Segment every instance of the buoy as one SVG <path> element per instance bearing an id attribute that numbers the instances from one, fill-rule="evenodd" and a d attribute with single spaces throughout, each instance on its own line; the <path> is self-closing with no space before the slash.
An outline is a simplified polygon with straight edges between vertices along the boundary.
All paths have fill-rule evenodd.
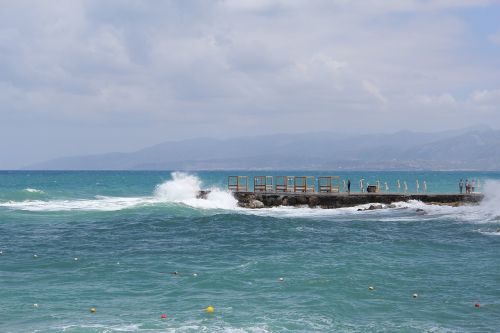
<path id="1" fill-rule="evenodd" d="M 120 265 L 120 262 L 117 262 L 117 265 Z"/>
<path id="2" fill-rule="evenodd" d="M 180 274 L 176 271 L 169 273 L 173 275 L 177 275 Z"/>
<path id="3" fill-rule="evenodd" d="M 412 296 L 413 298 L 417 298 L 418 296 L 417 292 L 416 294 L 415 292 Z"/>
<path id="4" fill-rule="evenodd" d="M 215 310 L 216 309 L 212 306 L 210 305 L 206 308 L 206 312 L 209 313 L 213 313 Z"/>
<path id="5" fill-rule="evenodd" d="M 33 258 L 38 258 L 38 256 L 39 255 L 35 254 L 34 253 Z"/>
<path id="6" fill-rule="evenodd" d="M 166 319 L 167 317 L 167 315 L 165 314 L 161 314 L 161 319 Z"/>
<path id="7" fill-rule="evenodd" d="M 37 308 L 40 306 L 36 303 L 34 303 L 33 306 L 33 308 Z"/>
<path id="8" fill-rule="evenodd" d="M 479 303 L 475 303 L 474 305 L 476 308 L 480 308 L 480 304 Z"/>
<path id="9" fill-rule="evenodd" d="M 283 282 L 284 280 L 283 276 L 282 278 L 281 276 L 278 280 L 279 282 Z"/>
<path id="10" fill-rule="evenodd" d="M 3 251 L 0 251 L 0 256 L 3 255 Z"/>
<path id="11" fill-rule="evenodd" d="M 75 256 L 74 261 L 78 261 L 78 258 L 76 257 Z"/>
<path id="12" fill-rule="evenodd" d="M 374 287 L 373 286 L 369 286 L 368 289 L 369 291 L 373 291 L 374 289 Z"/>
<path id="13" fill-rule="evenodd" d="M 97 308 L 93 307 L 91 308 L 90 309 L 91 314 L 92 313 L 96 313 L 96 309 Z"/>
<path id="14" fill-rule="evenodd" d="M 199 275 L 197 273 L 193 273 L 193 276 L 196 277 Z"/>

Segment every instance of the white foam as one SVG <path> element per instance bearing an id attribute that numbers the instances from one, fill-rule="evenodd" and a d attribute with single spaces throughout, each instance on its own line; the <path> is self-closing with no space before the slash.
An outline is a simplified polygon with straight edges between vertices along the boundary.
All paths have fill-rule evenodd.
<path id="1" fill-rule="evenodd" d="M 469 205 L 457 207 L 430 205 L 415 200 L 394 203 L 392 208 L 383 204 L 384 209 L 366 210 L 373 203 L 344 208 L 332 209 L 301 207 L 278 207 L 259 209 L 249 209 L 239 208 L 236 200 L 230 192 L 215 188 L 211 188 L 205 200 L 197 197 L 202 187 L 202 181 L 194 175 L 174 171 L 171 175 L 172 179 L 156 186 L 152 196 L 140 197 L 115 197 L 97 196 L 92 199 L 64 200 L 32 200 L 0 202 L 0 206 L 16 210 L 35 211 L 71 211 L 75 210 L 88 211 L 116 211 L 138 207 L 171 203 L 183 205 L 198 209 L 220 209 L 236 211 L 240 213 L 281 218 L 308 218 L 351 215 L 358 214 L 369 216 L 373 215 L 383 220 L 399 219 L 410 220 L 414 218 L 419 219 L 448 218 L 456 220 L 463 220 L 475 223 L 489 223 L 500 220 L 500 181 L 490 180 L 485 182 L 484 191 L 485 197 L 481 205 Z M 415 214 L 415 209 L 423 209 L 426 214 Z M 41 191 L 29 188 L 25 191 Z"/>
<path id="2" fill-rule="evenodd" d="M 500 219 L 500 180 L 487 180 L 484 185 L 483 190 L 484 188 L 484 198 L 479 207 L 485 216 L 490 220 L 496 220 Z"/>
<path id="3" fill-rule="evenodd" d="M 31 193 L 38 193 L 43 194 L 44 192 L 44 191 L 33 188 L 27 188 L 23 190 L 23 191 Z"/>
<path id="4" fill-rule="evenodd" d="M 237 209 L 237 200 L 233 197 L 231 193 L 215 188 L 211 188 L 205 200 L 197 197 L 201 190 L 202 182 L 198 177 L 180 172 L 172 172 L 172 180 L 166 181 L 165 183 L 158 185 L 155 191 L 155 196 L 159 201 L 164 200 L 170 202 L 182 203 L 192 207 L 206 209 Z"/>
<path id="5" fill-rule="evenodd" d="M 167 181 L 157 186 L 153 196 L 141 197 L 119 197 L 97 196 L 93 199 L 61 200 L 36 200 L 14 201 L 0 202 L 0 207 L 6 207 L 14 210 L 35 211 L 116 211 L 144 206 L 157 205 L 168 203 L 173 203 L 186 205 L 194 208 L 205 209 L 237 209 L 237 200 L 228 192 L 216 188 L 212 188 L 205 199 L 197 198 L 202 185 L 201 180 L 196 176 L 178 172 L 172 174 L 172 180 Z"/>
<path id="6" fill-rule="evenodd" d="M 195 198 L 201 189 L 201 181 L 198 177 L 184 173 L 180 172 L 173 172 L 171 175 L 173 179 L 156 186 L 155 193 L 155 197 L 162 199 L 166 201 L 177 202 L 183 202 Z"/>
<path id="7" fill-rule="evenodd" d="M 16 210 L 31 211 L 72 211 L 76 210 L 87 211 L 115 211 L 129 208 L 140 205 L 151 204 L 155 201 L 139 198 L 99 197 L 95 199 L 83 200 L 53 200 L 47 201 L 37 200 L 15 201 L 11 201 L 0 203 L 0 207 L 5 207 Z"/>

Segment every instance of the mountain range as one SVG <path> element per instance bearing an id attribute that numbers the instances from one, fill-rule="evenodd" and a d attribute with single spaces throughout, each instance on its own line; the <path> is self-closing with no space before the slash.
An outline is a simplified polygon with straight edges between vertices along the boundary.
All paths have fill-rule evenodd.
<path id="1" fill-rule="evenodd" d="M 111 153 L 94 155 L 61 157 L 27 166 L 23 169 L 56 170 L 242 170 L 287 170 L 461 170 L 500 170 L 500 131 L 483 126 L 458 130 L 424 133 L 408 131 L 403 131 L 387 134 L 370 134 L 362 135 L 327 132 L 299 134 L 283 134 L 225 139 L 202 138 L 178 141 L 168 141 L 130 153 Z"/>

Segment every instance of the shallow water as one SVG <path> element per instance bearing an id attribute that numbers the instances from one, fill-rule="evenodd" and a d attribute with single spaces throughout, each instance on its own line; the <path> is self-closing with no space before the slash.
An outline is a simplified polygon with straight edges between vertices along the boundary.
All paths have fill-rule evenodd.
<path id="1" fill-rule="evenodd" d="M 430 191 L 452 192 L 461 177 L 479 178 L 486 193 L 485 202 L 479 206 L 456 207 L 429 206 L 419 202 L 398 203 L 396 208 L 358 212 L 357 207 L 332 210 L 282 207 L 258 210 L 240 209 L 224 190 L 217 191 L 207 200 L 195 199 L 194 194 L 198 188 L 223 188 L 228 172 L 198 173 L 194 176 L 178 175 L 174 178 L 167 172 L 0 172 L 0 298 L 0 332 L 388 332 L 495 332 L 500 326 L 500 198 L 498 187 L 499 173 L 389 173 L 342 174 L 353 180 L 362 177 L 395 183 L 395 179 L 426 179 Z M 203 312 L 208 305 L 216 307 L 214 315 Z M 96 306 L 95 315 L 88 311 Z M 166 321 L 159 317 L 167 313 Z M 415 211 L 424 208 L 424 214 Z"/>

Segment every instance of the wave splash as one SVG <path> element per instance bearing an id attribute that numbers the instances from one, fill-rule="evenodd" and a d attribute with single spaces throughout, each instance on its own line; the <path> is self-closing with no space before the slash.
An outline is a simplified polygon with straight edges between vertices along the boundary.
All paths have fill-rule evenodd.
<path id="1" fill-rule="evenodd" d="M 489 180 L 485 182 L 483 189 L 484 191 L 484 198 L 480 204 L 479 207 L 487 217 L 491 220 L 500 220 L 500 181 L 496 180 Z"/>
<path id="2" fill-rule="evenodd" d="M 205 199 L 198 198 L 199 191 L 201 190 L 202 182 L 198 177 L 180 172 L 172 172 L 172 179 L 156 186 L 153 196 L 145 197 L 120 197 L 98 196 L 94 199 L 60 200 L 33 200 L 0 202 L 0 207 L 6 207 L 14 210 L 33 211 L 103 211 L 115 211 L 146 206 L 153 206 L 168 203 L 183 204 L 194 208 L 205 209 L 225 209 L 229 210 L 237 208 L 237 201 L 229 192 L 221 190 L 217 188 L 211 188 Z"/>
<path id="3" fill-rule="evenodd" d="M 278 207 L 253 210 L 249 209 L 238 208 L 237 200 L 227 191 L 211 187 L 205 199 L 197 197 L 203 185 L 201 179 L 194 175 L 181 172 L 173 172 L 170 179 L 156 186 L 151 196 L 137 197 L 120 197 L 98 196 L 92 199 L 44 200 L 32 200 L 0 202 L 0 206 L 14 210 L 33 211 L 113 211 L 150 206 L 159 206 L 167 204 L 183 205 L 197 209 L 220 209 L 236 211 L 246 214 L 279 217 L 309 217 L 309 218 L 357 214 L 389 215 L 384 218 L 394 218 L 392 212 L 400 211 L 405 209 L 409 212 L 418 209 L 424 210 L 427 218 L 436 217 L 448 217 L 454 219 L 473 221 L 479 223 L 500 221 L 500 181 L 494 180 L 486 181 L 483 188 L 485 197 L 481 205 L 456 207 L 428 205 L 418 201 L 395 203 L 392 208 L 384 206 L 385 209 L 373 211 L 364 211 L 370 204 L 347 208 L 333 209 L 289 207 Z M 27 188 L 25 192 L 38 193 L 36 189 Z"/>
<path id="4" fill-rule="evenodd" d="M 221 190 L 217 188 L 210 188 L 208 193 L 206 199 L 198 198 L 202 183 L 198 177 L 180 172 L 172 172 L 172 180 L 167 181 L 157 186 L 155 192 L 155 197 L 160 201 L 165 201 L 169 202 L 182 203 L 195 208 L 214 209 L 233 209 L 237 208 L 237 201 L 229 192 Z"/>

